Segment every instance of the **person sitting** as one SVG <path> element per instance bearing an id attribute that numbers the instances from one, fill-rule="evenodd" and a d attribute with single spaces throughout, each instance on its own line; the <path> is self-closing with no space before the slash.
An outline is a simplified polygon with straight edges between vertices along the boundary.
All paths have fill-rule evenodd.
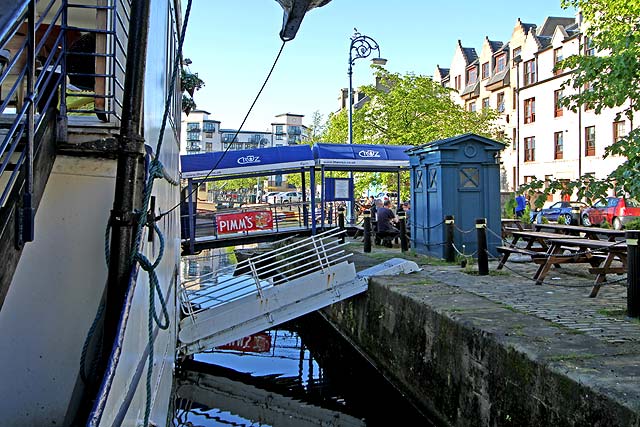
<path id="1" fill-rule="evenodd" d="M 376 244 L 379 238 L 385 246 L 392 247 L 392 240 L 399 236 L 400 232 L 394 225 L 398 221 L 394 213 L 390 208 L 391 204 L 390 200 L 385 200 L 383 206 L 377 209 L 377 223 Z"/>

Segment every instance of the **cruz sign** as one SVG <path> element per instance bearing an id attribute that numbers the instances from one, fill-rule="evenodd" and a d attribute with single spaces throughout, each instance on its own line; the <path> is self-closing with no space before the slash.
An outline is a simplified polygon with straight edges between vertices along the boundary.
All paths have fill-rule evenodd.
<path id="1" fill-rule="evenodd" d="M 258 230 L 271 230 L 273 227 L 273 219 L 271 211 L 252 211 L 250 212 L 246 212 L 223 214 L 216 215 L 215 219 L 216 223 L 217 233 L 222 234 L 235 233 Z"/>

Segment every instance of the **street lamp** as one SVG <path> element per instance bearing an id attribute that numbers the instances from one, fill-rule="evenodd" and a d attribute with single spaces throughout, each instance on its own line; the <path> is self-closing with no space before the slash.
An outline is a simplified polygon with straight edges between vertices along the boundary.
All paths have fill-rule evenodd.
<path id="1" fill-rule="evenodd" d="M 348 100 L 349 104 L 348 121 L 348 143 L 353 144 L 353 125 L 352 121 L 353 111 L 353 90 L 352 83 L 353 67 L 355 60 L 369 57 L 373 51 L 378 51 L 378 57 L 371 60 L 376 65 L 385 65 L 387 60 L 380 57 L 380 49 L 378 44 L 375 40 L 368 36 L 360 34 L 354 27 L 354 34 L 351 38 L 349 53 L 349 60 L 348 73 L 349 81 Z"/>
<path id="2" fill-rule="evenodd" d="M 373 64 L 384 66 L 388 60 L 381 58 L 380 49 L 378 44 L 375 40 L 368 36 L 360 34 L 356 28 L 354 28 L 354 33 L 351 39 L 349 52 L 348 73 L 349 80 L 348 97 L 349 110 L 348 111 L 348 144 L 353 144 L 353 102 L 354 104 L 352 83 L 353 67 L 355 60 L 369 57 L 373 51 L 377 51 L 378 57 L 372 59 Z M 355 217 L 353 210 L 353 204 L 349 202 L 347 208 L 348 216 L 348 220 L 351 225 Z M 353 179 L 353 172 L 349 171 L 349 176 L 352 182 Z"/>

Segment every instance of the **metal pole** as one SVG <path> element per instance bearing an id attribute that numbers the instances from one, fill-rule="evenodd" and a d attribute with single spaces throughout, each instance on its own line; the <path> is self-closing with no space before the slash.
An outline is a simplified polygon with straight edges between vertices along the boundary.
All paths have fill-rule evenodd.
<path id="1" fill-rule="evenodd" d="M 33 241 L 35 232 L 34 228 L 35 212 L 32 199 L 34 184 L 33 186 L 34 173 L 33 169 L 34 147 L 34 134 L 35 130 L 34 121 L 34 115 L 35 107 L 34 103 L 35 95 L 35 56 L 36 36 L 35 32 L 36 12 L 35 0 L 31 0 L 28 5 L 27 34 L 27 71 L 26 75 L 28 96 L 26 117 L 27 127 L 27 142 L 25 151 L 26 155 L 25 161 L 25 190 L 23 195 L 21 243 Z M 43 86 L 45 82 L 43 79 Z"/>
<path id="2" fill-rule="evenodd" d="M 455 254 L 453 245 L 454 243 L 454 217 L 450 215 L 446 215 L 444 220 L 446 241 L 445 248 L 445 260 L 451 263 L 455 262 Z"/>
<path id="3" fill-rule="evenodd" d="M 311 231 L 312 235 L 316 235 L 316 212 L 315 207 L 316 209 L 315 184 L 315 168 L 310 166 L 310 179 L 311 195 L 310 193 L 311 201 Z"/>
<path id="4" fill-rule="evenodd" d="M 487 246 L 486 225 L 486 218 L 480 218 L 475 220 L 477 235 L 478 266 L 478 272 L 480 276 L 489 275 L 488 260 Z"/>
<path id="5" fill-rule="evenodd" d="M 108 275 L 107 298 L 105 317 L 104 348 L 110 348 L 116 335 L 121 311 L 131 272 L 133 247 L 138 216 L 137 212 L 142 208 L 144 180 L 144 159 L 145 151 L 142 130 L 143 101 L 150 4 L 149 0 L 132 1 L 130 17 L 123 101 L 122 123 L 119 138 L 119 147 L 114 201 L 110 220 L 112 225 L 111 252 Z M 105 351 L 105 361 L 110 353 Z"/>
<path id="6" fill-rule="evenodd" d="M 404 252 L 408 251 L 408 242 L 406 230 L 406 214 L 403 210 L 399 210 L 397 214 L 399 221 L 400 241 L 401 251 Z"/>
<path id="7" fill-rule="evenodd" d="M 363 226 L 364 230 L 363 235 L 364 233 L 363 240 L 363 250 L 366 254 L 371 252 L 371 213 L 372 212 L 368 209 L 363 212 L 364 221 Z"/>
<path id="8" fill-rule="evenodd" d="M 341 231 L 341 234 L 340 243 L 344 243 L 345 241 L 345 209 L 343 206 L 339 206 L 337 210 L 338 210 L 338 226 Z"/>
<path id="9" fill-rule="evenodd" d="M 640 238 L 640 231 L 634 230 L 624 232 L 627 245 L 627 314 L 631 317 L 640 317 L 640 251 L 638 247 L 638 241 Z"/>

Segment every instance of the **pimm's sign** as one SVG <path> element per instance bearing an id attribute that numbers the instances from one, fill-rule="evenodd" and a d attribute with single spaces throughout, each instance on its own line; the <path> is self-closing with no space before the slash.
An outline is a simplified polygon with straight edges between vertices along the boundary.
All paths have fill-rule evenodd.
<path id="1" fill-rule="evenodd" d="M 273 227 L 273 219 L 271 211 L 250 211 L 252 212 L 247 212 L 223 214 L 216 215 L 216 225 L 218 234 L 238 233 L 242 232 L 260 230 L 271 230 Z"/>

